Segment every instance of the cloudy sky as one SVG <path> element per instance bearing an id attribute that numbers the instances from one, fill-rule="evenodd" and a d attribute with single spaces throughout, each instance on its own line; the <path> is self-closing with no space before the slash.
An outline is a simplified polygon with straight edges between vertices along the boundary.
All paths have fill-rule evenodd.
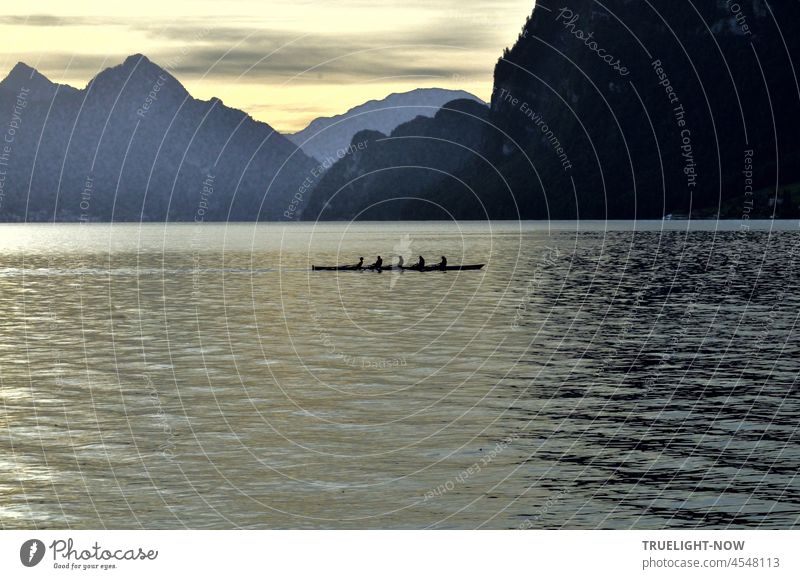
<path id="1" fill-rule="evenodd" d="M 121 63 L 129 54 L 142 53 L 173 72 L 195 97 L 206 99 L 216 95 L 229 105 L 243 110 L 285 132 L 297 131 L 318 116 L 340 113 L 364 101 L 415 88 L 435 86 L 467 90 L 487 100 L 490 96 L 493 67 L 503 48 L 513 43 L 533 5 L 533 0 L 254 0 L 140 0 L 133 2 L 82 0 L 35 0 L 6 6 L 0 20 L 0 76 L 4 76 L 17 61 L 24 61 L 53 80 L 82 88 L 101 69 Z"/>

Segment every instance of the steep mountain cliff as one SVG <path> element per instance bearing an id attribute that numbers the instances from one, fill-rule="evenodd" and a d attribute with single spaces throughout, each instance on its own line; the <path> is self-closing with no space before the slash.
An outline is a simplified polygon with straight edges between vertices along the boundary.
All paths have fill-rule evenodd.
<path id="1" fill-rule="evenodd" d="M 574 0 L 567 4 L 540 1 L 513 48 L 507 51 L 496 67 L 491 119 L 497 128 L 490 153 L 520 197 L 532 200 L 525 213 L 535 217 L 630 218 L 660 217 L 668 213 L 713 212 L 724 200 L 758 188 L 799 181 L 800 122 L 797 77 L 791 59 L 799 56 L 797 38 L 789 27 L 800 21 L 800 2 L 775 3 L 770 7 L 761 0 L 735 3 L 722 0 L 700 3 L 653 0 L 646 2 L 626 0 L 605 4 L 591 0 Z"/>
<path id="2" fill-rule="evenodd" d="M 207 102 L 194 99 L 174 77 L 141 55 L 134 55 L 120 65 L 100 72 L 83 90 L 54 84 L 25 64 L 18 64 L 0 85 L 0 131 L 5 141 L 5 149 L 0 148 L 0 221 L 217 220 L 281 219 L 315 162 L 265 123 L 258 122 L 216 99 Z"/>

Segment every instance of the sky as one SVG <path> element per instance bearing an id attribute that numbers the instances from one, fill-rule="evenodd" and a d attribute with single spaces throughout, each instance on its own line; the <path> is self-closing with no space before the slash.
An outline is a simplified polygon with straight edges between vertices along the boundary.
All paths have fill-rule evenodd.
<path id="1" fill-rule="evenodd" d="M 142 53 L 175 75 L 197 99 L 216 97 L 285 133 L 299 131 L 316 117 L 337 114 L 368 100 L 421 87 L 436 87 L 466 90 L 486 100 L 490 99 L 494 66 L 504 47 L 512 45 L 533 7 L 534 0 L 190 0 L 138 0 L 134 2 L 83 0 L 35 0 L 7 5 L 0 20 L 0 79 L 20 60 L 35 68 L 52 80 L 81 88 L 100 70 L 121 63 L 128 55 Z"/>

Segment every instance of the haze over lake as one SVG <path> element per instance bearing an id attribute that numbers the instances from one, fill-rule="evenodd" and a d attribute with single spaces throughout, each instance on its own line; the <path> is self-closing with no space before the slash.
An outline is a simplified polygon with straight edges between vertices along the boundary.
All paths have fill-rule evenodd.
<path id="1" fill-rule="evenodd" d="M 735 222 L 460 222 L 277 224 L 49 224 L 0 226 L 0 446 L 0 524 L 4 528 L 651 528 L 796 527 L 800 510 L 797 383 L 798 225 L 795 221 Z M 408 263 L 421 254 L 432 264 L 445 254 L 450 264 L 486 263 L 480 272 L 310 272 L 311 266 L 373 261 L 377 253 L 392 264 L 401 252 Z"/>

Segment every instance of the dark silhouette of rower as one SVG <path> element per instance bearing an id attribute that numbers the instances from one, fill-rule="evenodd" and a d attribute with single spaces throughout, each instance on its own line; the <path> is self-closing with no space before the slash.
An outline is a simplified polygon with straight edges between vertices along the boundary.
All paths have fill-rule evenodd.
<path id="1" fill-rule="evenodd" d="M 425 266 L 425 262 L 424 258 L 420 255 L 419 258 L 418 263 L 417 263 L 411 267 L 414 269 L 423 270 Z"/>
<path id="2" fill-rule="evenodd" d="M 402 255 L 398 257 L 398 268 L 402 269 L 404 265 L 404 259 Z"/>
<path id="3" fill-rule="evenodd" d="M 447 260 L 445 256 L 441 256 L 441 261 L 438 265 L 439 269 L 444 270 L 446 270 L 447 264 Z"/>
<path id="4" fill-rule="evenodd" d="M 380 255 L 378 255 L 376 261 L 369 267 L 380 271 L 382 266 L 382 261 L 383 261 Z"/>
<path id="5" fill-rule="evenodd" d="M 360 256 L 358 264 L 354 267 L 357 269 L 361 269 L 363 266 L 364 258 Z"/>

